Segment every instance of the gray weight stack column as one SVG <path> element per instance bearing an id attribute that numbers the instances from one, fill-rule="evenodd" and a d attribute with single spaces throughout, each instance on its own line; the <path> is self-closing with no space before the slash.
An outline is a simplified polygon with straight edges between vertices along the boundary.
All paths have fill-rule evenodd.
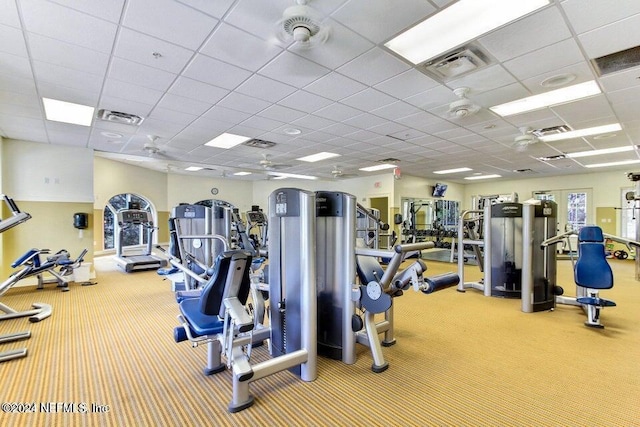
<path id="1" fill-rule="evenodd" d="M 491 296 L 511 298 L 521 298 L 522 270 L 522 203 L 498 203 L 491 206 L 490 231 L 490 276 Z"/>
<path id="2" fill-rule="evenodd" d="M 355 354 L 356 336 L 352 329 L 352 320 L 356 306 L 351 297 L 352 284 L 355 278 L 356 199 L 354 195 L 340 192 L 320 191 L 316 193 L 316 257 L 318 304 L 318 354 L 350 364 L 355 363 Z"/>
<path id="3" fill-rule="evenodd" d="M 276 357 L 305 350 L 307 354 L 306 362 L 289 369 L 293 372 L 306 381 L 312 381 L 316 378 L 317 342 L 317 306 L 315 240 L 315 194 L 307 191 L 291 188 L 284 188 L 274 191 L 269 198 L 269 267 L 271 339 L 272 355 Z"/>
<path id="4" fill-rule="evenodd" d="M 555 307 L 556 266 L 556 251 L 553 246 L 541 247 L 542 242 L 556 235 L 557 205 L 554 201 L 542 201 L 536 205 L 523 204 L 523 258 L 522 291 L 522 312 L 534 312 L 550 310 Z"/>

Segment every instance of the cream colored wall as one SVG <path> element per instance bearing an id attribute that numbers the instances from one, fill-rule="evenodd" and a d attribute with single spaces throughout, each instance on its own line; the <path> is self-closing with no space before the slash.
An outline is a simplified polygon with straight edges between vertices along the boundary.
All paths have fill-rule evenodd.
<path id="1" fill-rule="evenodd" d="M 5 139 L 2 146 L 3 156 L 2 167 L 3 185 L 1 190 L 16 200 L 78 202 L 93 202 L 93 150 L 80 147 L 43 144 L 25 141 Z"/>
<path id="2" fill-rule="evenodd" d="M 167 178 L 168 188 L 168 204 L 169 210 L 180 203 L 194 203 L 201 200 L 210 199 L 215 199 L 227 201 L 235 206 L 242 212 L 250 210 L 253 200 L 253 185 L 251 181 L 244 181 L 219 178 L 203 177 L 192 175 L 169 174 Z M 212 195 L 211 190 L 213 187 L 218 189 L 218 195 Z"/>
<path id="3" fill-rule="evenodd" d="M 395 206 L 400 207 L 402 198 L 412 198 L 427 199 L 432 198 L 432 189 L 436 182 L 447 184 L 448 186 L 444 199 L 462 202 L 465 196 L 465 192 L 464 185 L 441 180 L 428 179 L 407 175 L 403 175 L 401 179 L 395 181 Z"/>

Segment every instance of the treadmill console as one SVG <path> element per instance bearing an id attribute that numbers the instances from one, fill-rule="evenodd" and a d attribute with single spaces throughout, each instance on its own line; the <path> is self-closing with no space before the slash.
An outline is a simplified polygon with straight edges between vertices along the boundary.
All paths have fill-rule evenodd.
<path id="1" fill-rule="evenodd" d="M 246 214 L 248 222 L 253 225 L 262 225 L 266 224 L 267 221 L 265 216 L 263 212 L 257 211 L 250 211 L 246 213 Z"/>
<path id="2" fill-rule="evenodd" d="M 117 212 L 118 222 L 122 224 L 136 224 L 147 223 L 151 222 L 150 216 L 149 212 L 140 210 L 122 210 Z"/>

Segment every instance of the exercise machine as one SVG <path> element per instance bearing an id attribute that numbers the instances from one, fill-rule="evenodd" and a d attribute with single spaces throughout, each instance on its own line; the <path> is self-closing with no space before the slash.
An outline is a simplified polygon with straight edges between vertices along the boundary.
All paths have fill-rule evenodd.
<path id="1" fill-rule="evenodd" d="M 25 311 L 18 311 L 0 302 L 0 312 L 5 312 L 0 316 L 0 320 L 22 317 L 29 317 L 31 322 L 37 322 L 51 315 L 52 309 L 50 305 L 42 303 L 33 303 L 33 309 Z M 25 212 L 21 212 L 17 205 L 11 198 L 4 194 L 0 195 L 13 215 L 7 218 L 0 218 L 0 233 L 4 232 L 31 219 L 31 215 Z M 0 363 L 28 356 L 27 355 L 27 347 L 18 349 L 0 352 Z M 0 335 L 0 343 L 5 343 L 28 339 L 31 335 L 30 331 L 22 331 L 20 332 Z M 6 292 L 16 283 L 22 278 L 25 273 L 21 272 L 15 273 L 0 285 L 0 297 Z"/>
<path id="2" fill-rule="evenodd" d="M 640 172 L 635 173 L 631 172 L 626 175 L 630 181 L 634 182 L 635 186 L 634 192 L 628 192 L 626 195 L 626 199 L 630 201 L 634 201 L 633 212 L 633 217 L 636 222 L 636 231 L 635 240 L 640 242 L 640 220 L 636 214 L 640 208 Z M 635 277 L 636 281 L 640 281 L 640 255 L 636 249 L 635 256 Z"/>
<path id="3" fill-rule="evenodd" d="M 373 357 L 372 370 L 377 373 L 388 369 L 388 364 L 384 358 L 381 347 L 393 345 L 395 341 L 393 327 L 393 310 L 392 299 L 400 296 L 412 285 L 414 290 L 428 293 L 458 284 L 457 274 L 453 273 L 424 280 L 423 275 L 427 267 L 421 259 L 400 271 L 400 266 L 407 254 L 433 247 L 433 242 L 396 245 L 392 251 L 369 248 L 355 248 L 356 205 L 355 196 L 340 192 L 318 191 L 316 195 L 316 261 L 318 301 L 318 354 L 342 361 L 347 364 L 354 364 L 356 360 L 356 344 L 362 344 L 369 348 Z M 387 268 L 383 271 L 377 257 L 389 260 Z M 384 314 L 384 320 L 376 321 L 375 314 Z M 352 283 L 356 273 L 360 280 L 359 284 Z M 378 336 L 384 332 L 383 342 Z M 364 320 L 357 314 L 364 313 Z"/>
<path id="4" fill-rule="evenodd" d="M 267 217 L 261 209 L 257 205 L 253 205 L 251 211 L 246 211 L 247 225 L 247 232 L 251 241 L 259 256 L 268 257 L 268 222 Z"/>
<path id="5" fill-rule="evenodd" d="M 363 246 L 356 243 L 358 246 L 362 246 L 377 249 L 379 248 L 381 238 L 383 237 L 387 239 L 387 248 L 390 242 L 390 234 L 386 233 L 380 233 L 380 231 L 388 231 L 390 226 L 380 219 L 380 210 L 373 208 L 367 208 L 356 202 L 356 242 L 362 242 Z"/>
<path id="6" fill-rule="evenodd" d="M 152 253 L 153 239 L 153 235 L 155 228 L 151 215 L 148 211 L 137 209 L 122 209 L 117 212 L 117 222 L 118 228 L 116 250 L 116 265 L 128 273 L 136 271 L 149 270 L 153 269 L 156 270 L 167 265 L 166 260 L 156 256 Z M 123 249 L 126 234 L 130 230 L 137 226 L 144 233 L 145 249 L 140 253 L 126 253 Z"/>
<path id="7" fill-rule="evenodd" d="M 210 374 L 222 371 L 226 367 L 221 362 L 221 353 L 226 357 L 226 365 L 231 371 L 233 383 L 232 398 L 228 408 L 229 412 L 238 412 L 251 406 L 254 401 L 249 389 L 249 383 L 288 369 L 304 381 L 314 381 L 317 375 L 316 360 L 317 340 L 315 246 L 315 194 L 304 190 L 285 188 L 274 191 L 269 198 L 269 230 L 270 253 L 269 271 L 270 327 L 257 328 L 257 316 L 251 316 L 245 305 L 250 286 L 249 266 L 251 262 L 251 254 L 246 251 L 238 250 L 223 254 L 227 260 L 216 261 L 211 284 L 206 286 L 199 298 L 184 299 L 180 304 L 180 326 L 173 331 L 177 342 L 189 339 L 193 343 L 206 343 L 209 347 L 207 367 L 205 373 Z M 269 338 L 271 359 L 258 363 L 254 363 L 250 360 L 252 344 Z M 222 286 L 214 286 L 212 282 L 217 282 Z"/>

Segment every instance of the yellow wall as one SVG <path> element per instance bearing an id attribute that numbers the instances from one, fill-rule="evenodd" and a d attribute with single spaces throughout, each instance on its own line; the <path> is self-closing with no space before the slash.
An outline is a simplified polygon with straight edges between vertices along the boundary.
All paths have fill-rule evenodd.
<path id="1" fill-rule="evenodd" d="M 93 262 L 92 250 L 94 230 L 93 206 L 89 203 L 41 202 L 21 201 L 15 200 L 22 211 L 30 214 L 32 218 L 24 223 L 3 233 L 2 271 L 1 276 L 6 277 L 14 271 L 10 266 L 14 261 L 28 250 L 33 248 L 42 249 L 48 249 L 53 253 L 65 248 L 74 259 L 85 248 L 89 250 L 85 258 L 85 262 Z M 82 238 L 79 230 L 73 227 L 73 214 L 80 212 L 89 213 L 89 227 L 82 231 Z M 3 218 L 9 214 L 7 209 L 3 206 Z"/>

